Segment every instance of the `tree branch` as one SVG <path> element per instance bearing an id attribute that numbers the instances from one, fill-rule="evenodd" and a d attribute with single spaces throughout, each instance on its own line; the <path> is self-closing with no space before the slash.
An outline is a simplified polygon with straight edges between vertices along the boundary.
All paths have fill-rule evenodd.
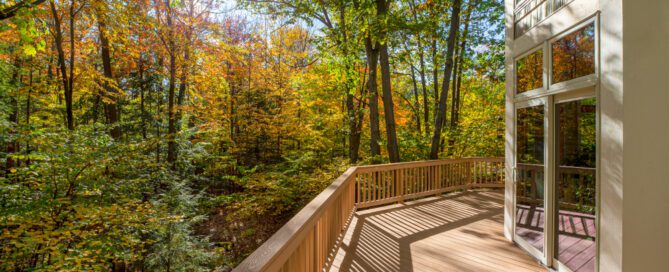
<path id="1" fill-rule="evenodd" d="M 29 0 L 25 0 L 8 7 L 0 9 L 0 20 L 4 20 L 12 17 L 16 15 L 16 14 L 21 8 L 28 7 L 41 4 L 42 3 L 46 1 L 44 0 L 35 0 L 31 1 Z"/>

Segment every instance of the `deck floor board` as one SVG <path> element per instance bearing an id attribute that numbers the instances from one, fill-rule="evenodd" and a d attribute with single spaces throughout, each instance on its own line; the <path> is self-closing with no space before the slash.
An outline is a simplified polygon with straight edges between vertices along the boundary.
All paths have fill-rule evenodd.
<path id="1" fill-rule="evenodd" d="M 503 231 L 503 195 L 501 191 L 473 191 L 428 198 L 402 204 L 398 204 L 360 211 L 356 213 L 337 251 L 330 271 L 513 271 L 548 271 L 522 250 L 504 238 Z"/>

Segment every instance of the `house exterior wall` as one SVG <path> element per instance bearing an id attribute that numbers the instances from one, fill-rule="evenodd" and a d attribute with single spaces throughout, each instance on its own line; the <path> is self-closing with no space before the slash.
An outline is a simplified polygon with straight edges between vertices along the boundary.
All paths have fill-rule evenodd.
<path id="1" fill-rule="evenodd" d="M 622 263 L 623 249 L 623 141 L 623 68 L 623 57 L 622 0 L 600 0 L 600 72 L 599 93 L 600 115 L 599 170 L 600 197 L 599 204 L 599 271 L 623 271 Z"/>
<path id="2" fill-rule="evenodd" d="M 623 56 L 622 60 L 624 72 L 622 78 L 624 93 L 624 135 L 625 145 L 623 159 L 623 211 L 622 242 L 623 246 L 622 265 L 625 271 L 669 271 L 669 267 L 666 263 L 669 259 L 669 173 L 667 165 L 669 159 L 669 86 L 669 0 L 636 0 L 622 2 Z"/>
<path id="3" fill-rule="evenodd" d="M 628 47 L 623 55 L 623 43 L 627 44 L 628 40 L 623 40 L 623 0 L 575 0 L 539 24 L 517 39 L 514 38 L 513 22 L 514 0 L 505 0 L 506 14 L 506 130 L 505 151 L 507 183 L 505 187 L 505 236 L 511 241 L 513 236 L 514 189 L 512 168 L 515 164 L 514 147 L 515 119 L 514 92 L 514 62 L 516 57 L 540 45 L 547 40 L 569 30 L 575 25 L 594 17 L 599 20 L 599 68 L 596 85 L 599 107 L 598 178 L 599 188 L 598 211 L 599 221 L 598 240 L 599 246 L 598 271 L 641 271 L 655 271 L 653 270 L 639 270 L 632 266 L 623 265 L 627 260 L 627 247 L 623 259 L 623 243 L 628 241 L 627 223 L 632 224 L 631 217 L 623 218 L 623 213 L 643 205 L 642 202 L 623 206 L 623 180 L 630 180 L 631 176 L 627 174 L 629 164 L 622 165 L 633 157 L 623 152 L 623 138 L 629 139 L 628 127 L 623 128 L 623 111 L 627 114 L 628 106 L 623 107 L 623 90 L 630 88 L 627 77 L 623 78 L 623 69 L 630 69 L 623 57 L 628 53 Z M 664 33 L 654 38 L 663 40 L 665 48 L 669 49 L 669 33 Z M 664 91 L 664 96 L 669 95 L 669 88 L 656 88 L 650 92 L 658 93 Z M 648 99 L 660 103 L 669 99 L 654 100 L 649 95 L 638 100 Z M 646 8 L 654 9 L 650 2 L 669 2 L 647 0 Z M 669 224 L 664 221 L 659 224 L 669 231 Z M 647 126 L 652 126 L 654 118 L 647 119 Z M 669 14 L 665 13 L 664 17 L 657 15 L 664 20 L 668 20 Z M 657 203 L 658 199 L 644 204 L 649 206 L 653 203 Z M 657 68 L 656 73 L 669 70 Z M 642 254 L 643 250 L 635 248 L 635 252 Z M 658 244 L 657 252 L 662 252 L 668 257 L 665 251 L 661 251 Z M 669 193 L 665 190 L 663 194 L 669 199 Z M 644 112 L 639 112 L 639 116 L 634 119 L 644 116 Z M 664 132 L 666 136 L 668 126 L 664 126 Z M 669 221 L 669 211 L 666 216 L 664 220 Z M 669 121 L 669 111 L 664 114 Z M 636 1 L 627 5 L 638 5 Z M 669 59 L 662 62 L 669 65 Z M 669 178 L 665 178 L 668 182 L 663 185 L 668 186 Z M 635 30 L 644 33 L 653 27 L 643 31 Z M 646 102 L 639 100 L 639 105 Z M 648 179 L 649 186 L 653 179 Z M 623 234 L 623 226 L 627 227 Z M 669 245 L 665 238 L 664 244 Z M 663 10 L 669 12 L 669 7 Z M 665 147 L 669 141 L 665 140 Z"/>

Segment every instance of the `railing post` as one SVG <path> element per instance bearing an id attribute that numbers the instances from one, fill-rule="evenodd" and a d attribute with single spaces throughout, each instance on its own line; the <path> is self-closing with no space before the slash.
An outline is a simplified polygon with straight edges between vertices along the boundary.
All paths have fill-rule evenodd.
<path id="1" fill-rule="evenodd" d="M 360 181 L 357 173 L 353 175 L 353 183 L 354 188 L 353 197 L 353 201 L 354 205 L 358 203 L 359 201 L 359 187 Z"/>
<path id="2" fill-rule="evenodd" d="M 474 178 L 473 176 L 474 182 L 478 182 L 478 170 L 477 168 L 478 162 L 475 161 L 473 164 Z"/>
<path id="3" fill-rule="evenodd" d="M 404 203 L 404 191 L 405 193 L 404 184 L 405 183 L 404 180 L 403 169 L 399 169 L 395 171 L 397 172 L 398 193 L 399 199 L 399 203 L 402 204 Z"/>
<path id="4" fill-rule="evenodd" d="M 472 163 L 473 162 L 469 161 L 467 163 L 467 180 L 470 188 L 472 187 L 474 183 L 472 179 Z"/>
<path id="5" fill-rule="evenodd" d="M 435 179 L 437 180 L 437 190 L 441 190 L 442 187 L 443 189 L 442 183 L 443 179 L 441 177 L 441 170 L 442 166 L 441 164 L 437 164 L 437 169 L 435 175 L 436 175 Z"/>

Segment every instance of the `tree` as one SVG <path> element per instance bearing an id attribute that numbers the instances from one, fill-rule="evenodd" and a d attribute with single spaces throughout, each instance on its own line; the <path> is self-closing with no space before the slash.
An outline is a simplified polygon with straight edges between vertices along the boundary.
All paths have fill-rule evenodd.
<path id="1" fill-rule="evenodd" d="M 51 32 L 54 37 L 54 44 L 57 51 L 59 70 L 62 83 L 61 87 L 64 93 L 66 110 L 66 127 L 70 130 L 74 130 L 73 95 L 74 72 L 75 58 L 75 18 L 85 5 L 85 3 L 80 3 L 79 7 L 75 7 L 75 2 L 70 0 L 68 16 L 69 22 L 69 55 L 68 64 L 66 64 L 66 60 L 64 48 L 64 34 L 62 29 L 61 20 L 62 18 L 59 14 L 54 0 L 50 0 L 50 7 L 52 16 L 54 23 Z"/>
<path id="2" fill-rule="evenodd" d="M 380 139 L 379 113 L 378 106 L 377 68 L 379 52 L 378 43 L 372 45 L 371 37 L 368 35 L 365 39 L 365 46 L 366 50 L 369 74 L 367 84 L 369 96 L 370 126 L 370 151 L 372 157 L 380 156 L 380 152 L 381 152 L 379 143 Z"/>
<path id="3" fill-rule="evenodd" d="M 4 20 L 15 16 L 20 9 L 38 5 L 46 1 L 44 0 L 26 0 L 24 1 L 20 1 L 12 5 L 5 7 L 0 8 L 0 20 Z"/>
<path id="4" fill-rule="evenodd" d="M 180 270 L 193 271 L 230 270 L 351 165 L 426 159 L 432 150 L 428 136 L 440 112 L 441 139 L 449 139 L 449 157 L 501 156 L 504 149 L 504 69 L 503 6 L 499 1 L 458 1 L 465 7 L 461 16 L 451 1 L 404 0 L 279 1 L 243 0 L 246 13 L 227 12 L 228 4 L 212 0 L 183 0 L 137 1 L 114 0 L 14 1 L 0 4 L 0 12 L 16 5 L 16 11 L 0 13 L 8 18 L 0 22 L 0 170 L 0 271 L 149 271 Z M 553 50 L 567 63 L 575 47 L 593 48 L 590 27 Z M 592 58 L 582 56 L 578 66 L 559 71 L 566 77 L 589 71 Z M 519 79 L 519 84 L 535 85 L 541 69 Z M 528 56 L 522 67 L 529 70 L 540 65 L 540 58 Z"/>
<path id="5" fill-rule="evenodd" d="M 449 89 L 449 84 L 453 67 L 453 55 L 455 48 L 455 42 L 458 32 L 460 21 L 460 16 L 461 0 L 454 0 L 452 9 L 449 32 L 447 43 L 443 81 L 442 88 L 442 92 L 439 98 L 438 110 L 436 114 L 435 123 L 435 128 L 432 137 L 430 155 L 430 159 L 438 159 L 439 150 L 441 142 L 441 135 L 446 113 L 448 91 Z"/>
<path id="6" fill-rule="evenodd" d="M 400 157 L 399 148 L 397 138 L 394 110 L 394 106 L 392 96 L 390 70 L 390 65 L 387 40 L 379 44 L 379 57 L 381 72 L 381 76 L 385 118 L 386 124 L 387 148 L 390 162 L 400 162 Z M 382 22 L 386 20 L 390 3 L 384 0 L 376 0 L 376 5 L 378 20 Z M 386 26 L 382 26 L 379 37 L 382 40 L 386 39 L 388 30 Z"/>
<path id="7" fill-rule="evenodd" d="M 96 4 L 96 12 L 98 23 L 98 31 L 100 42 L 100 51 L 103 69 L 104 78 L 101 85 L 103 86 L 104 91 L 101 99 L 104 106 L 105 115 L 107 124 L 110 126 L 110 135 L 115 139 L 119 139 L 121 136 L 121 128 L 119 124 L 115 95 L 115 81 L 112 69 L 109 41 L 107 35 L 107 28 L 105 14 L 107 8 L 107 4 L 105 0 L 100 0 L 94 4 Z"/>

